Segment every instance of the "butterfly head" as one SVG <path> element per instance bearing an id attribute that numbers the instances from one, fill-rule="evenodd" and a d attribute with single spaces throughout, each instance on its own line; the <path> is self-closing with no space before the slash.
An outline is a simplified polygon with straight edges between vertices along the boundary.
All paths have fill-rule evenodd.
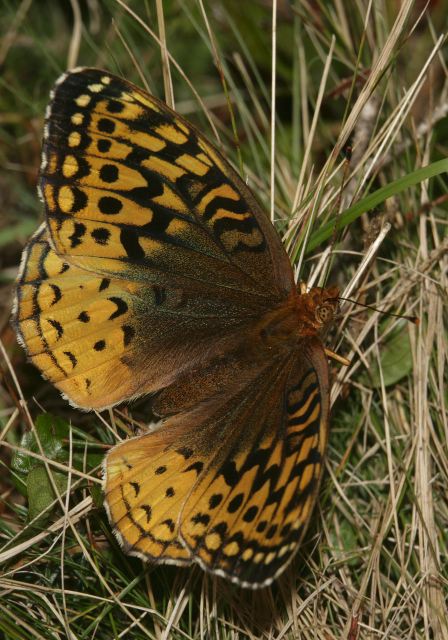
<path id="1" fill-rule="evenodd" d="M 338 315 L 339 311 L 339 289 L 335 286 L 327 288 L 315 287 L 306 292 L 302 283 L 299 287 L 299 299 L 300 303 L 298 304 L 301 333 L 304 335 L 311 335 L 327 328 Z"/>

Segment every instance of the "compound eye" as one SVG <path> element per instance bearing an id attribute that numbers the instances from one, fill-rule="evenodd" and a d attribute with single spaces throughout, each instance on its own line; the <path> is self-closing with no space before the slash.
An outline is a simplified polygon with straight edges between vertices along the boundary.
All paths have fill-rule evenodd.
<path id="1" fill-rule="evenodd" d="M 332 307 L 328 305 L 322 305 L 317 307 L 315 313 L 317 321 L 322 324 L 327 324 L 333 319 L 334 315 L 334 311 Z"/>

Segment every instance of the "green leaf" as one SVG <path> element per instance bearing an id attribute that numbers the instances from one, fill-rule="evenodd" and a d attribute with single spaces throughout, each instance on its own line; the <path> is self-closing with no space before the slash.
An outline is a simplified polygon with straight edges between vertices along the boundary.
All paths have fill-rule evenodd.
<path id="1" fill-rule="evenodd" d="M 27 477 L 28 513 L 29 520 L 32 520 L 41 514 L 54 500 L 56 496 L 46 469 L 43 464 L 39 464 L 30 470 Z M 58 490 L 61 494 L 67 489 L 67 475 L 57 472 L 52 472 L 52 477 Z M 49 518 L 50 511 L 39 519 L 40 526 Z"/>
<path id="2" fill-rule="evenodd" d="M 362 377 L 364 385 L 374 388 L 378 388 L 381 386 L 380 367 L 385 386 L 389 386 L 395 384 L 405 377 L 412 371 L 413 365 L 411 346 L 407 325 L 402 325 L 399 329 L 389 336 L 387 340 L 380 345 L 380 364 L 376 360 L 369 371 L 365 373 Z"/>
<path id="3" fill-rule="evenodd" d="M 90 487 L 90 491 L 92 498 L 95 507 L 99 508 L 103 507 L 104 499 L 104 495 L 103 490 L 99 485 L 95 484 L 94 484 Z"/>
<path id="4" fill-rule="evenodd" d="M 67 451 L 64 450 L 64 440 L 67 440 L 69 435 L 69 425 L 63 420 L 50 414 L 42 414 L 36 418 L 36 431 L 44 454 L 48 459 L 60 461 L 65 461 L 68 457 Z M 16 452 L 13 456 L 11 465 L 14 470 L 20 473 L 28 473 L 36 466 L 42 464 L 39 460 L 25 452 Z M 20 443 L 21 448 L 25 449 L 31 452 L 40 454 L 40 449 L 34 432 L 28 431 L 23 436 Z"/>

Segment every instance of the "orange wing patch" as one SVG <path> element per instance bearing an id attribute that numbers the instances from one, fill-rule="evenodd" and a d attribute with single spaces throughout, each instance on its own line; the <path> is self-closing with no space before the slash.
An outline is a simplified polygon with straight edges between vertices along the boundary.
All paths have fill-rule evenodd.
<path id="1" fill-rule="evenodd" d="M 170 562 L 178 564 L 191 563 L 191 554 L 179 538 L 179 515 L 187 496 L 202 470 L 204 463 L 187 448 L 172 449 L 166 447 L 162 431 L 134 438 L 123 443 L 111 450 L 106 459 L 105 470 L 105 490 L 106 504 L 110 520 L 119 541 L 127 553 L 144 557 L 154 562 Z"/>

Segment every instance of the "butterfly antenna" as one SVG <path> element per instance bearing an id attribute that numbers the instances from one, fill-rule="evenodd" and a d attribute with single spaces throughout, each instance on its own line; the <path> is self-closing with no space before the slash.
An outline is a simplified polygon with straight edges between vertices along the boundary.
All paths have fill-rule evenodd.
<path id="1" fill-rule="evenodd" d="M 420 324 L 420 320 L 417 316 L 413 316 L 395 313 L 381 310 L 371 305 L 369 305 L 356 301 L 352 299 L 339 296 L 338 299 L 340 301 L 345 301 L 350 302 L 358 306 L 372 310 L 383 315 L 391 317 L 395 317 L 409 321 L 418 326 Z"/>
<path id="2" fill-rule="evenodd" d="M 356 305 L 364 308 L 369 309 L 386 316 L 400 318 L 408 321 L 412 323 L 417 326 L 421 323 L 417 316 L 412 316 L 390 312 L 384 311 L 377 308 L 371 305 L 368 305 L 346 297 L 338 296 L 339 297 L 330 300 L 338 301 L 343 301 L 350 302 Z M 345 366 L 349 366 L 351 363 L 351 361 L 329 349 L 325 348 L 325 352 L 328 357 L 336 361 Z"/>

